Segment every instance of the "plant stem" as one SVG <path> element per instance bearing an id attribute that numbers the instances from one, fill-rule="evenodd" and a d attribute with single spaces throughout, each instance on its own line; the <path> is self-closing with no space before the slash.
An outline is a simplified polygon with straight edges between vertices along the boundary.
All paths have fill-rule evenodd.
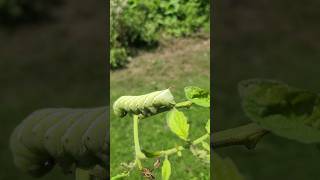
<path id="1" fill-rule="evenodd" d="M 133 118 L 133 124 L 134 138 L 135 152 L 137 156 L 140 151 L 139 137 L 138 132 L 138 127 L 139 119 L 137 115 L 134 115 Z"/>
<path id="2" fill-rule="evenodd" d="M 218 132 L 212 134 L 211 141 L 214 143 L 211 143 L 211 148 L 218 148 L 230 146 L 235 145 L 244 145 L 249 149 L 253 149 L 261 138 L 265 135 L 269 133 L 270 132 L 266 130 L 254 123 L 251 123 L 246 125 Z"/>
<path id="3" fill-rule="evenodd" d="M 185 149 L 183 146 L 180 146 L 166 150 L 161 151 L 161 156 L 168 156 L 172 154 L 177 153 L 179 151 L 181 151 Z"/>
<path id="4" fill-rule="evenodd" d="M 192 142 L 192 145 L 196 145 L 200 143 L 210 137 L 210 135 L 208 134 L 206 134 L 197 139 Z"/>
<path id="5" fill-rule="evenodd" d="M 175 105 L 175 108 L 188 108 L 192 106 L 192 102 L 190 101 L 182 101 L 184 102 L 180 102 Z"/>
<path id="6" fill-rule="evenodd" d="M 124 177 L 128 177 L 129 175 L 129 173 L 124 173 L 117 175 L 111 178 L 111 180 L 113 180 L 120 179 Z"/>
<path id="7" fill-rule="evenodd" d="M 177 153 L 179 151 L 181 151 L 185 149 L 185 147 L 181 146 L 177 146 L 177 147 L 166 150 L 164 150 L 160 152 L 161 156 L 168 156 L 172 154 Z M 190 144 L 195 145 L 196 145 L 202 142 L 211 136 L 208 134 L 206 134 L 197 139 L 191 142 L 193 143 Z"/>
<path id="8" fill-rule="evenodd" d="M 212 148 L 218 148 L 230 146 L 235 145 L 244 145 L 249 149 L 253 149 L 261 138 L 265 135 L 269 133 L 270 132 L 266 130 L 254 123 L 250 123 L 250 124 L 231 129 L 226 130 L 214 133 L 211 136 L 211 141 L 213 142 L 211 145 Z M 166 150 L 160 152 L 161 156 L 170 155 L 178 152 L 185 149 L 182 145 L 177 147 Z M 209 134 L 205 134 L 191 143 L 192 145 L 196 145 L 202 142 L 208 138 L 210 137 L 210 135 Z"/>
<path id="9" fill-rule="evenodd" d="M 139 126 L 138 127 L 139 123 L 139 117 L 137 115 L 133 115 L 133 128 L 134 138 L 135 154 L 135 161 L 137 165 L 140 170 L 142 169 L 142 167 L 140 159 L 146 158 L 145 157 L 145 156 L 141 151 L 140 145 L 139 142 L 139 136 L 138 132 Z"/>

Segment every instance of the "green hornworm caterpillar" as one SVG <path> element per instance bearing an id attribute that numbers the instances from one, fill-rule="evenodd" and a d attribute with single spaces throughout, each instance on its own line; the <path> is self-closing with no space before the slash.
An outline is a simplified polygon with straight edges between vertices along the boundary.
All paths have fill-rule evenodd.
<path id="1" fill-rule="evenodd" d="M 102 108 L 84 109 L 54 108 L 39 110 L 31 114 L 21 123 L 14 130 L 10 138 L 10 146 L 13 156 L 15 165 L 20 169 L 36 177 L 42 176 L 48 172 L 57 164 L 62 168 L 64 172 L 69 172 L 75 167 L 87 169 L 91 169 L 97 166 L 106 167 L 107 163 L 108 136 L 107 129 L 107 119 L 108 107 L 100 107 Z"/>
<path id="2" fill-rule="evenodd" d="M 157 91 L 148 94 L 137 96 L 123 96 L 119 98 L 114 102 L 113 106 L 114 112 L 117 116 L 122 117 L 129 113 L 137 115 L 148 116 L 153 115 L 159 113 L 162 108 L 170 108 L 174 106 L 176 104 L 172 95 L 169 89 L 165 89 L 167 90 Z"/>

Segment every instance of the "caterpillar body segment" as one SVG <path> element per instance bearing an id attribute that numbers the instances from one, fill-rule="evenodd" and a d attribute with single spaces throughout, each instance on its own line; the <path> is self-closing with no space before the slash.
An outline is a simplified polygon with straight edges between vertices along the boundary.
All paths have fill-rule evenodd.
<path id="1" fill-rule="evenodd" d="M 42 139 L 42 133 L 46 132 L 45 131 L 41 131 L 41 129 L 35 127 L 38 127 L 45 123 L 46 121 L 51 120 L 62 112 L 64 112 L 67 110 L 63 109 L 61 110 L 61 112 L 54 110 L 47 114 L 47 115 L 40 117 L 36 115 L 26 119 L 22 124 L 21 135 L 20 141 L 29 149 L 33 152 L 38 153 L 36 154 L 48 155 L 43 146 L 40 145 L 40 141 L 44 141 Z M 28 123 L 31 122 L 30 124 Z"/>
<path id="2" fill-rule="evenodd" d="M 34 133 L 30 130 L 48 116 L 52 114 L 56 113 L 57 109 L 51 108 L 36 111 L 27 117 L 26 120 L 21 123 L 14 131 L 10 139 L 10 145 L 13 152 L 17 156 L 14 156 L 14 163 L 21 169 L 25 172 L 29 172 L 32 175 L 37 177 L 41 176 L 50 171 L 54 164 L 52 158 L 48 153 L 44 152 L 38 152 L 36 149 L 39 144 L 34 141 Z"/>
<path id="3" fill-rule="evenodd" d="M 38 124 L 44 119 L 50 115 L 56 113 L 57 109 L 49 108 L 51 109 L 45 109 L 36 111 L 28 116 L 19 126 L 21 126 L 21 131 L 20 129 L 17 133 L 17 137 L 19 140 L 21 142 L 26 145 L 31 146 L 31 144 L 34 144 L 34 139 L 32 138 L 34 135 L 33 131 L 31 129 Z"/>
<path id="4" fill-rule="evenodd" d="M 44 145 L 46 149 L 52 157 L 59 158 L 66 154 L 63 148 L 63 143 L 62 145 L 61 140 L 63 136 L 67 130 L 75 121 L 83 116 L 88 110 L 80 110 L 71 113 L 63 118 L 62 120 L 54 125 L 46 131 Z"/>
<path id="5" fill-rule="evenodd" d="M 68 109 L 64 109 L 60 111 L 50 115 L 46 118 L 42 120 L 31 129 L 33 137 L 32 138 L 32 143 L 26 144 L 25 145 L 30 149 L 35 152 L 40 153 L 48 153 L 44 145 L 45 139 L 45 135 L 48 130 L 51 127 L 62 120 L 63 120 L 63 118 L 73 112 L 73 110 Z M 28 138 L 30 137 L 25 137 Z"/>
<path id="6" fill-rule="evenodd" d="M 146 117 L 152 115 L 157 114 L 161 108 L 171 108 L 176 104 L 172 95 L 169 89 L 165 89 L 167 90 L 157 91 L 148 94 L 137 96 L 123 96 L 119 98 L 114 102 L 113 106 L 114 112 L 117 116 L 122 117 L 126 116 L 126 114 L 133 114 L 137 115 L 146 116 Z"/>
<path id="7" fill-rule="evenodd" d="M 107 152 L 107 142 L 108 136 L 106 131 L 103 131 L 103 129 L 107 129 L 107 125 L 106 121 L 107 117 L 107 113 L 103 113 L 103 115 L 97 118 L 90 126 L 86 131 L 82 138 L 82 144 L 86 145 L 83 148 L 95 154 L 97 158 L 102 159 L 101 163 L 105 165 L 105 164 L 107 160 L 106 156 Z M 100 135 L 105 134 L 102 136 Z"/>
<path id="8" fill-rule="evenodd" d="M 61 142 L 61 140 L 63 136 L 67 130 L 75 121 L 83 116 L 88 110 L 86 109 L 82 109 L 84 110 L 78 110 L 64 117 L 61 121 L 49 128 L 45 135 L 45 138 L 44 145 L 49 154 L 54 158 L 57 164 L 62 168 L 65 173 L 72 171 L 72 167 L 74 163 L 74 158 L 65 151 Z"/>
<path id="9" fill-rule="evenodd" d="M 10 148 L 12 152 L 15 165 L 24 172 L 36 177 L 40 177 L 46 174 L 53 168 L 55 164 L 59 165 L 65 173 L 69 172 L 76 167 L 84 167 L 90 169 L 98 165 L 105 167 L 108 157 L 105 150 L 108 148 L 107 137 L 107 120 L 108 114 L 107 107 L 100 108 L 84 109 L 57 108 L 45 109 L 37 111 L 31 114 L 16 127 L 10 137 Z M 89 137 L 89 140 L 85 140 L 85 137 Z"/>
<path id="10" fill-rule="evenodd" d="M 95 121 L 98 117 L 105 113 L 106 109 L 104 108 L 98 108 L 100 109 L 96 109 L 89 112 L 77 121 L 67 130 L 65 134 L 62 138 L 63 148 L 65 149 L 66 153 L 71 155 L 76 161 L 78 166 L 85 168 L 92 166 L 96 161 L 97 159 L 96 157 L 89 154 L 88 155 L 88 151 L 83 147 L 85 146 L 82 142 L 82 138 L 88 127 L 90 127 L 91 123 Z M 101 138 L 103 138 L 103 135 L 101 135 Z"/>

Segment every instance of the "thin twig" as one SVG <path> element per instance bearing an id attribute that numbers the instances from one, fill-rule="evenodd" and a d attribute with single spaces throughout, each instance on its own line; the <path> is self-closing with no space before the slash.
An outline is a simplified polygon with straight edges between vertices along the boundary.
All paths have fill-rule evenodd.
<path id="1" fill-rule="evenodd" d="M 212 134 L 211 137 L 211 148 L 218 148 L 236 145 L 243 145 L 247 147 L 249 149 L 253 149 L 261 138 L 268 133 L 270 132 L 266 130 L 254 123 L 251 123 L 246 125 L 234 128 L 221 131 Z"/>
<path id="2" fill-rule="evenodd" d="M 166 156 L 171 155 L 178 152 L 179 151 L 181 151 L 185 149 L 185 147 L 183 146 L 177 146 L 177 147 L 166 150 L 164 150 L 160 152 L 160 156 Z M 210 137 L 209 134 L 206 134 L 197 139 L 191 142 L 191 145 L 196 145 L 204 141 Z"/>

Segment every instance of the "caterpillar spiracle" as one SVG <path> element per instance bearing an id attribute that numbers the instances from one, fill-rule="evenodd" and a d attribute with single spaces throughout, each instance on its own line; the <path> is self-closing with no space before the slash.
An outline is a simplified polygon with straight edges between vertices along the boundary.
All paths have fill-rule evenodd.
<path id="1" fill-rule="evenodd" d="M 160 91 L 156 91 L 148 94 L 137 96 L 122 96 L 115 101 L 113 105 L 113 109 L 115 114 L 120 117 L 125 117 L 128 113 L 131 114 L 146 116 L 146 117 L 152 115 L 156 114 L 163 108 L 169 108 L 173 107 L 176 103 L 175 104 L 174 98 L 169 89 L 167 89 Z"/>
<path id="2" fill-rule="evenodd" d="M 74 167 L 78 167 L 86 169 L 92 169 L 99 166 L 106 170 L 108 156 L 107 150 L 109 146 L 107 127 L 108 107 L 98 107 L 100 108 L 84 109 L 58 108 L 53 108 L 38 110 L 31 114 L 16 127 L 10 137 L 10 148 L 12 152 L 15 165 L 24 172 L 36 177 L 41 177 L 50 171 L 56 164 L 60 166 L 65 173 L 70 172 Z"/>

